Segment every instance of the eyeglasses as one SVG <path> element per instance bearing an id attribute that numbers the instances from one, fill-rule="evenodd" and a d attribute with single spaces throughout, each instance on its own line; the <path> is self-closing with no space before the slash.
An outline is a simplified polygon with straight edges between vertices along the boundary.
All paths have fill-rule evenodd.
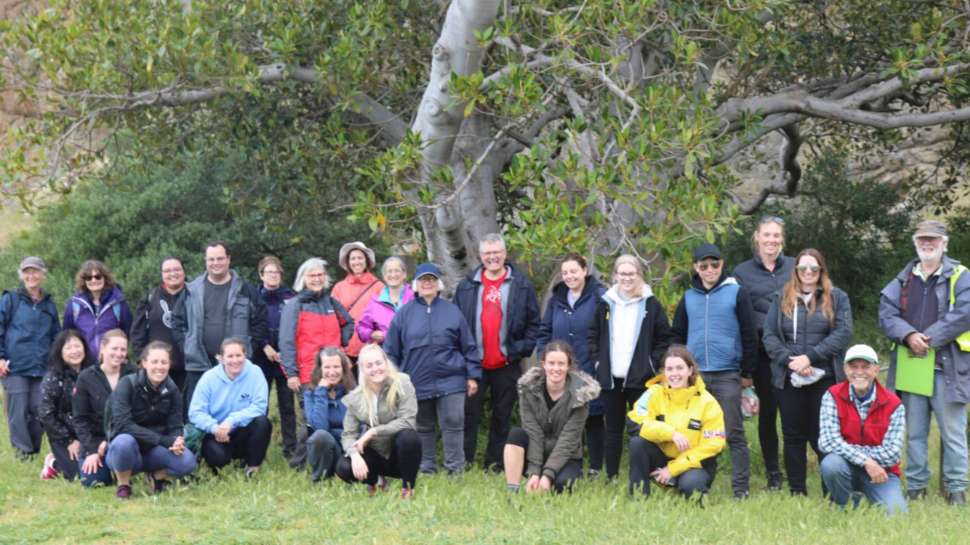
<path id="1" fill-rule="evenodd" d="M 821 267 L 817 265 L 799 265 L 795 268 L 800 272 L 805 272 L 818 273 L 821 269 Z"/>
<path id="2" fill-rule="evenodd" d="M 175 268 L 171 269 L 162 269 L 161 273 L 166 274 L 173 274 L 182 273 L 184 269 L 178 268 Z"/>
<path id="3" fill-rule="evenodd" d="M 87 282 L 87 281 L 96 280 L 101 280 L 104 278 L 102 274 L 96 273 L 92 273 L 94 274 L 87 274 L 82 276 L 83 280 Z"/>
<path id="4" fill-rule="evenodd" d="M 281 271 L 270 269 L 264 269 L 261 273 L 268 275 L 277 275 L 281 274 Z"/>
<path id="5" fill-rule="evenodd" d="M 715 270 L 720 268 L 723 261 L 717 260 L 715 261 L 706 261 L 698 263 L 697 266 L 700 271 L 706 271 L 710 268 Z"/>

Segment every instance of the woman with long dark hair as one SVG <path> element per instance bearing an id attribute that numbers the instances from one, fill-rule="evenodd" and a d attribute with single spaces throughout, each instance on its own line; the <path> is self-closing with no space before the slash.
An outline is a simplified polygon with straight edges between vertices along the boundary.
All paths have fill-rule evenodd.
<path id="1" fill-rule="evenodd" d="M 96 260 L 86 260 L 75 274 L 75 293 L 65 304 L 63 323 L 63 329 L 75 328 L 81 331 L 91 351 L 100 345 L 100 339 L 104 333 L 113 329 L 121 329 L 127 337 L 131 329 L 133 318 L 121 287 L 117 284 L 109 267 L 103 262 Z"/>
<path id="2" fill-rule="evenodd" d="M 843 378 L 842 359 L 852 337 L 852 314 L 848 295 L 831 283 L 824 258 L 818 250 L 809 247 L 798 254 L 792 276 L 769 309 L 764 325 L 764 346 L 772 360 L 772 379 L 781 412 L 785 466 L 791 494 L 806 495 L 806 445 L 810 444 L 820 460 L 822 456 L 818 448 L 819 418 L 822 397 L 828 388 Z"/>
<path id="3" fill-rule="evenodd" d="M 46 458 L 40 478 L 47 480 L 61 475 L 68 480 L 72 480 L 78 476 L 81 444 L 74 426 L 71 403 L 74 387 L 79 373 L 92 364 L 83 338 L 80 332 L 74 329 L 68 329 L 58 334 L 51 346 L 48 371 L 41 385 L 41 400 L 39 418 L 47 435 L 52 451 Z"/>

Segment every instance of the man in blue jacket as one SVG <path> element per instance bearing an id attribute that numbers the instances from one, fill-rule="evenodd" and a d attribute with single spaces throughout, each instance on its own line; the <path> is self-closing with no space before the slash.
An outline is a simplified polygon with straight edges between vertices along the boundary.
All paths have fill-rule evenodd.
<path id="1" fill-rule="evenodd" d="M 471 464 L 475 457 L 480 419 L 486 387 L 491 389 L 491 417 L 484 466 L 500 472 L 503 468 L 503 450 L 510 427 L 510 421 L 517 395 L 517 382 L 521 374 L 521 360 L 531 355 L 535 347 L 541 319 L 535 290 L 528 278 L 519 270 L 507 263 L 507 251 L 502 237 L 497 234 L 487 234 L 480 240 L 479 248 L 482 265 L 462 280 L 456 289 L 454 301 L 461 311 L 474 334 L 478 345 L 483 376 L 480 390 L 468 399 L 465 418 L 464 449 L 467 462 Z"/>
<path id="2" fill-rule="evenodd" d="M 41 383 L 47 367 L 47 357 L 50 346 L 60 329 L 57 310 L 49 294 L 42 289 L 47 271 L 45 263 L 38 257 L 27 257 L 20 263 L 19 272 L 22 285 L 16 292 L 5 291 L 0 299 L 0 381 L 4 387 L 7 419 L 11 443 L 19 459 L 26 459 L 40 451 L 42 438 L 42 427 L 38 418 L 41 400 Z"/>
<path id="3" fill-rule="evenodd" d="M 751 385 L 757 359 L 758 342 L 752 305 L 748 291 L 728 275 L 719 249 L 716 245 L 707 243 L 696 247 L 693 256 L 695 273 L 692 277 L 692 286 L 684 295 L 676 309 L 672 327 L 675 343 L 686 344 L 697 361 L 708 391 L 715 397 L 723 410 L 728 443 L 732 462 L 732 488 L 737 499 L 744 499 L 748 496 L 750 475 L 748 449 L 740 406 L 742 389 Z"/>

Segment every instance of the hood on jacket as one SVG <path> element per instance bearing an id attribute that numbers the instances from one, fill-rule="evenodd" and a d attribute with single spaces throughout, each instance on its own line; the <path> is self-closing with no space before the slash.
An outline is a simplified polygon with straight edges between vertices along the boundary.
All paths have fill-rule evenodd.
<path id="1" fill-rule="evenodd" d="M 597 292 L 603 285 L 600 281 L 591 275 L 587 275 L 585 279 L 585 284 L 582 292 L 579 298 L 581 299 L 587 296 L 591 296 Z M 567 296 L 569 289 L 564 282 L 560 280 L 554 287 L 552 293 L 552 299 L 560 302 L 564 305 L 568 305 L 568 301 Z"/>
<path id="2" fill-rule="evenodd" d="M 577 407 L 596 399 L 600 393 L 601 387 L 597 380 L 577 368 L 568 372 L 567 387 L 572 396 L 572 406 Z M 545 373 L 541 366 L 535 366 L 526 371 L 518 381 L 518 389 L 520 394 L 530 391 L 535 395 L 542 396 L 545 385 Z"/>
<path id="3" fill-rule="evenodd" d="M 944 253 L 942 257 L 940 272 L 941 276 L 947 278 L 951 275 L 954 269 L 960 262 Z M 918 257 L 908 263 L 898 274 L 896 278 L 901 282 L 905 283 L 919 261 Z"/>
<path id="4" fill-rule="evenodd" d="M 620 305 L 637 303 L 642 300 L 646 300 L 654 296 L 651 288 L 647 283 L 643 283 L 640 296 L 628 300 L 621 298 L 619 291 L 619 285 L 612 285 L 603 296 L 603 299 Z"/>
<path id="5" fill-rule="evenodd" d="M 723 285 L 730 284 L 738 284 L 737 280 L 729 274 L 726 267 L 723 267 L 722 272 L 717 282 L 709 289 L 705 288 L 701 279 L 698 273 L 694 272 L 691 277 L 691 284 L 693 288 L 703 293 L 707 293 L 716 289 Z"/>

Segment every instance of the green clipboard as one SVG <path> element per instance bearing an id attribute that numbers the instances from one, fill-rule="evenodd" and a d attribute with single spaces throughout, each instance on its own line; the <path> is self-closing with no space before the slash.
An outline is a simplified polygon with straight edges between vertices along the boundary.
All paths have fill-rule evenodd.
<path id="1" fill-rule="evenodd" d="M 935 349 L 930 348 L 926 356 L 920 357 L 914 356 L 906 346 L 896 346 L 896 366 L 895 385 L 896 389 L 929 397 L 933 395 L 934 379 Z"/>

